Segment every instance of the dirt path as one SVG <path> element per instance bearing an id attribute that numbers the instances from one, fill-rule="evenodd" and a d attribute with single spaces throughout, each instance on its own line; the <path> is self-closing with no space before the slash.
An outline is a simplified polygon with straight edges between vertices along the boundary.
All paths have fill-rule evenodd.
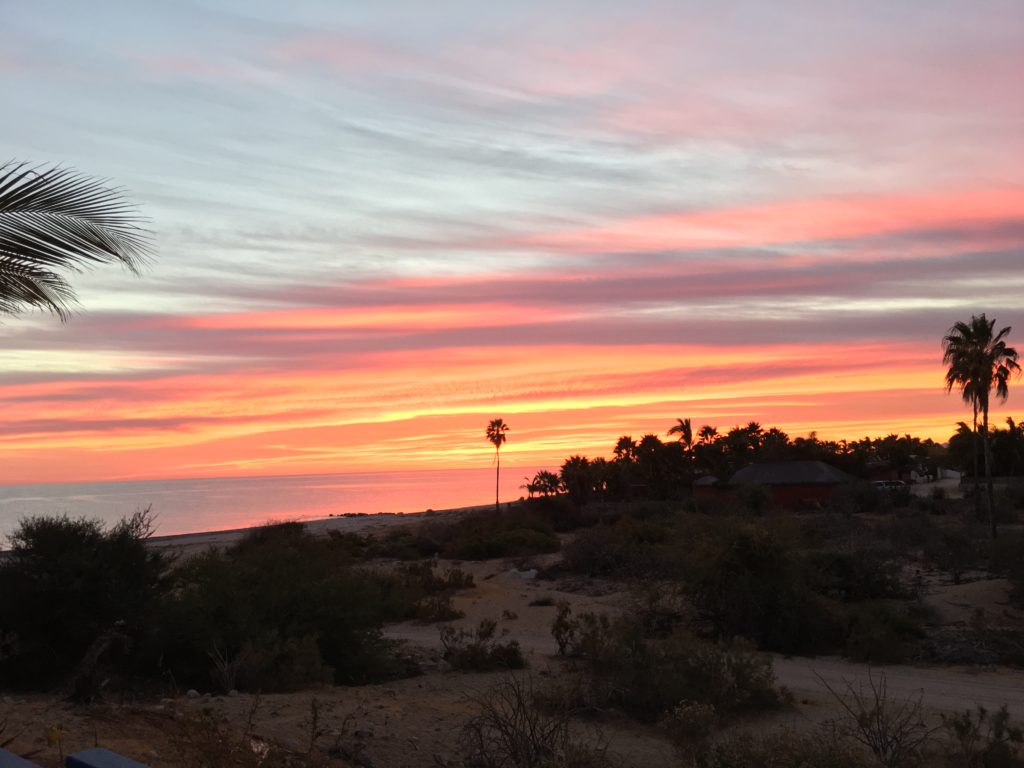
<path id="1" fill-rule="evenodd" d="M 955 712 L 982 705 L 991 711 L 1006 703 L 1014 720 L 1024 720 L 1024 672 L 1015 670 L 981 671 L 966 667 L 941 667 L 923 668 L 901 665 L 882 667 L 871 667 L 834 658 L 787 658 L 775 656 L 774 666 L 778 682 L 793 691 L 797 698 L 821 702 L 831 699 L 825 684 L 837 691 L 845 691 L 847 683 L 869 692 L 872 678 L 877 684 L 884 673 L 888 697 L 896 699 L 921 698 L 928 709 L 944 712 Z"/>

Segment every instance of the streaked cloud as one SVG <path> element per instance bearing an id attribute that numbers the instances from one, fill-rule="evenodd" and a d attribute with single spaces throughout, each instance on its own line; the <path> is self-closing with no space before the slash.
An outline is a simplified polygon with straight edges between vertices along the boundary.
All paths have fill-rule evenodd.
<path id="1" fill-rule="evenodd" d="M 937 4 L 809 3 L 527 2 L 505 7 L 470 2 L 284 5 L 261 1 L 156 6 L 109 0 L 84 5 L 68 1 L 6 8 L 0 68 L 8 114 L 0 156 L 59 161 L 122 182 L 153 217 L 162 255 L 141 281 L 108 269 L 76 279 L 85 309 L 65 327 L 39 315 L 4 321 L 1 335 L 0 482 L 473 465 L 489 459 L 479 431 L 486 419 L 499 414 L 514 426 L 509 461 L 538 466 L 575 452 L 607 453 L 617 436 L 664 430 L 677 415 L 726 427 L 754 419 L 800 433 L 853 437 L 896 430 L 946 437 L 962 414 L 959 400 L 942 393 L 939 337 L 956 320 L 982 310 L 1024 333 L 1019 297 L 1024 284 L 1024 100 L 1018 82 L 1024 59 L 1024 6 L 1009 0 L 951 0 Z"/>

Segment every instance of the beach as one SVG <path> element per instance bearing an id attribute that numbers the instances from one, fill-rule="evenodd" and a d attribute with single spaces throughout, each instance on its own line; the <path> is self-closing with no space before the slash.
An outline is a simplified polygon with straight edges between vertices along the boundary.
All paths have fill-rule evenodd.
<path id="1" fill-rule="evenodd" d="M 421 512 L 401 513 L 349 513 L 317 519 L 294 521 L 301 523 L 307 531 L 315 535 L 327 535 L 332 532 L 372 535 L 379 534 L 402 525 L 411 525 L 434 519 L 450 522 L 469 514 L 493 510 L 494 504 L 485 504 L 438 510 L 429 509 Z M 212 548 L 224 548 L 236 544 L 249 533 L 263 526 L 257 525 L 238 528 L 158 536 L 151 536 L 146 543 L 152 548 L 179 556 L 188 556 Z M 268 520 L 264 525 L 276 522 L 291 522 L 287 520 Z"/>

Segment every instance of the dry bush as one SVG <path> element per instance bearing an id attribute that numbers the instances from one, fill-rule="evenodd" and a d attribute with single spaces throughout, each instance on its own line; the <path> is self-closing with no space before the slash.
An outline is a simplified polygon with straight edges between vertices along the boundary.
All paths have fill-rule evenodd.
<path id="1" fill-rule="evenodd" d="M 922 697 L 898 700 L 889 697 L 885 673 L 880 674 L 877 679 L 869 673 L 867 686 L 846 682 L 843 691 L 838 691 L 822 678 L 817 677 L 846 714 L 834 724 L 836 732 L 844 738 L 861 745 L 871 753 L 881 768 L 911 768 L 922 764 L 926 750 L 938 729 L 928 726 L 923 717 Z"/>
<path id="2" fill-rule="evenodd" d="M 814 734 L 800 734 L 785 729 L 763 736 L 744 735 L 731 738 L 698 751 L 684 765 L 694 768 L 869 768 L 870 764 L 864 755 L 834 732 L 824 731 Z"/>
<path id="3" fill-rule="evenodd" d="M 967 710 L 958 715 L 942 717 L 949 744 L 949 754 L 961 768 L 1015 768 L 1024 765 L 1021 753 L 1024 748 L 1024 729 L 1018 724 L 1011 723 L 1007 705 L 1003 706 L 993 714 L 980 705 L 974 710 Z"/>
<path id="4" fill-rule="evenodd" d="M 455 669 L 463 671 L 488 671 L 498 669 L 522 669 L 527 665 L 518 642 L 514 640 L 502 644 L 495 639 L 497 622 L 492 619 L 482 619 L 475 630 L 456 629 L 448 624 L 440 629 L 440 637 L 444 650 L 443 657 Z"/>
<path id="5" fill-rule="evenodd" d="M 537 707 L 537 698 L 531 678 L 509 676 L 484 695 L 471 700 L 479 712 L 463 727 L 462 742 L 469 764 L 478 768 L 608 768 L 611 764 L 600 736 L 587 740 L 599 746 L 589 746 L 573 739 L 570 727 L 570 713 L 568 709 L 550 710 Z"/>

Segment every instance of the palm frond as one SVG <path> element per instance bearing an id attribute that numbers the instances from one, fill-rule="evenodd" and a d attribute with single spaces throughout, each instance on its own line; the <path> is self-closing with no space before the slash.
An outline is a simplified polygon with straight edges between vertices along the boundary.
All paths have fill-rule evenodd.
<path id="1" fill-rule="evenodd" d="M 147 219 L 140 216 L 136 207 L 127 201 L 122 190 L 64 167 L 31 166 L 27 163 L 9 162 L 0 166 L 0 312 L 11 314 L 27 307 L 49 310 L 65 320 L 76 296 L 61 272 L 77 272 L 92 265 L 118 262 L 135 274 L 148 261 L 154 250 Z"/>

